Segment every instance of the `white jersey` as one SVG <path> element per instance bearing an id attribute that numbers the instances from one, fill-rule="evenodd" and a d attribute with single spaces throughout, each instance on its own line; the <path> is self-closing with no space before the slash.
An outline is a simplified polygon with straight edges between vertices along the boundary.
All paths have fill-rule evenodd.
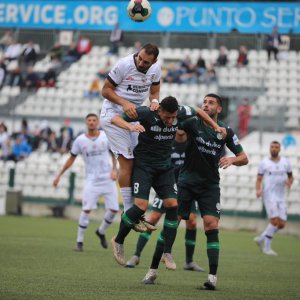
<path id="1" fill-rule="evenodd" d="M 117 64 L 112 68 L 108 75 L 107 79 L 116 87 L 115 91 L 117 95 L 133 103 L 137 106 L 141 106 L 145 100 L 149 98 L 149 94 L 151 85 L 160 84 L 161 69 L 161 65 L 158 61 L 149 68 L 146 73 L 141 72 L 137 70 L 135 62 L 135 58 L 136 54 L 131 54 L 119 60 Z M 101 115 L 106 115 L 106 111 L 112 109 L 115 113 L 122 114 L 123 112 L 122 106 L 105 99 L 103 103 L 102 108 Z"/>
<path id="2" fill-rule="evenodd" d="M 112 169 L 111 158 L 109 152 L 109 146 L 107 137 L 104 131 L 101 130 L 98 137 L 93 139 L 86 136 L 86 134 L 82 134 L 77 137 L 72 145 L 71 154 L 76 156 L 81 153 L 85 163 L 85 176 L 86 180 L 92 184 L 100 183 L 100 181 L 106 180 L 110 179 Z"/>
<path id="3" fill-rule="evenodd" d="M 280 161 L 273 161 L 269 158 L 264 159 L 260 162 L 258 170 L 258 175 L 264 176 L 264 185 L 263 190 L 264 194 L 264 198 L 268 199 L 268 201 L 280 201 L 284 200 L 285 192 L 285 182 L 287 179 L 287 174 L 292 173 L 292 169 L 289 160 L 285 157 L 280 157 Z"/>

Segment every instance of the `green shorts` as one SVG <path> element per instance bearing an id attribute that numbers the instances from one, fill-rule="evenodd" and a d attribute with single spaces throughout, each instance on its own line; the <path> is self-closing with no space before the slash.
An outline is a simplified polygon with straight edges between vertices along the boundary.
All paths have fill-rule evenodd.
<path id="1" fill-rule="evenodd" d="M 213 184 L 209 185 L 204 185 L 195 189 L 191 187 L 183 186 L 179 186 L 178 191 L 178 205 L 179 203 L 178 211 L 178 215 L 182 217 L 183 219 L 187 220 L 192 209 L 193 200 L 197 201 L 201 216 L 210 215 L 220 218 L 220 188 L 218 184 Z"/>
<path id="2" fill-rule="evenodd" d="M 143 165 L 135 164 L 133 171 L 132 183 L 133 195 L 135 198 L 139 198 L 149 200 L 149 196 L 151 187 L 152 187 L 161 199 L 173 198 L 177 199 L 177 187 L 175 181 L 174 171 L 173 168 L 166 168 L 168 169 L 147 166 Z"/>
<path id="3" fill-rule="evenodd" d="M 158 195 L 157 194 L 153 200 L 152 206 L 150 207 L 150 211 L 154 211 L 160 213 L 160 214 L 164 214 L 165 212 L 165 208 L 163 204 L 163 200 L 158 197 Z M 192 202 L 191 213 L 197 214 L 198 213 L 199 213 L 198 207 L 198 203 L 195 201 Z"/>

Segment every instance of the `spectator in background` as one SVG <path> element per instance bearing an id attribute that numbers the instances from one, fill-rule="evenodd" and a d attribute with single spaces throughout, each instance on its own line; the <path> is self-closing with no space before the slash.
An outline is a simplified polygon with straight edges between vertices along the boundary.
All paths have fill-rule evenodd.
<path id="1" fill-rule="evenodd" d="M 24 57 L 24 61 L 28 66 L 28 64 L 33 65 L 34 65 L 37 59 L 37 53 L 34 47 L 34 45 L 32 41 L 29 41 L 25 46 L 23 51 L 22 54 L 23 59 Z"/>
<path id="2" fill-rule="evenodd" d="M 5 123 L 1 122 L 0 125 L 0 145 L 1 157 L 4 157 L 5 155 L 6 150 L 5 152 L 5 150 L 7 142 L 7 141 L 9 138 L 7 131 L 7 127 L 6 127 Z"/>
<path id="3" fill-rule="evenodd" d="M 36 89 L 38 85 L 39 78 L 37 74 L 33 71 L 33 67 L 31 66 L 30 65 L 27 69 L 27 73 L 25 79 L 25 87 L 28 89 Z"/>
<path id="4" fill-rule="evenodd" d="M 13 41 L 13 39 L 12 32 L 10 31 L 6 31 L 2 37 L 1 36 L 0 43 L 0 50 L 4 51 Z"/>
<path id="5" fill-rule="evenodd" d="M 57 140 L 58 147 L 58 151 L 62 154 L 67 153 L 70 151 L 72 144 L 72 139 L 68 130 L 62 130 L 61 133 L 60 137 Z"/>
<path id="6" fill-rule="evenodd" d="M 0 89 L 1 89 L 5 81 L 6 73 L 6 66 L 3 59 L 1 59 L 0 62 Z"/>
<path id="7" fill-rule="evenodd" d="M 49 55 L 51 60 L 55 60 L 55 59 L 60 61 L 62 57 L 63 51 L 61 44 L 58 42 L 56 42 L 52 48 L 50 50 Z"/>
<path id="8" fill-rule="evenodd" d="M 14 68 L 8 72 L 5 81 L 6 85 L 13 86 L 23 86 L 23 80 L 21 71 L 19 66 L 18 63 L 16 63 Z"/>
<path id="9" fill-rule="evenodd" d="M 142 45 L 140 41 L 135 41 L 133 47 L 133 53 L 138 53 L 142 47 Z"/>
<path id="10" fill-rule="evenodd" d="M 205 77 L 206 69 L 206 65 L 205 61 L 202 57 L 201 55 L 200 55 L 197 61 L 196 67 L 196 71 L 198 78 L 198 83 L 203 82 Z"/>
<path id="11" fill-rule="evenodd" d="M 71 139 L 73 140 L 74 136 L 74 131 L 72 127 L 71 126 L 71 122 L 70 118 L 65 118 L 64 121 L 63 125 L 60 129 L 60 131 L 61 135 L 63 131 L 67 131 Z"/>
<path id="12" fill-rule="evenodd" d="M 104 67 L 100 69 L 97 73 L 97 75 L 99 78 L 100 79 L 105 80 L 111 68 L 111 62 L 109 58 L 108 58 Z"/>
<path id="13" fill-rule="evenodd" d="M 59 150 L 59 146 L 58 141 L 56 135 L 57 134 L 53 131 L 52 131 L 49 136 L 47 143 L 47 151 L 50 152 L 58 152 Z"/>
<path id="14" fill-rule="evenodd" d="M 279 50 L 279 46 L 281 43 L 281 37 L 277 30 L 277 28 L 275 25 L 271 34 L 267 36 L 267 45 L 268 59 L 270 62 L 271 56 L 271 54 L 273 51 L 275 60 L 279 60 L 278 59 L 277 55 Z"/>
<path id="15" fill-rule="evenodd" d="M 101 86 L 99 78 L 95 78 L 91 83 L 89 89 L 85 94 L 85 98 L 86 97 L 90 98 L 99 97 L 101 92 Z"/>
<path id="16" fill-rule="evenodd" d="M 44 75 L 42 79 L 39 84 L 42 87 L 54 87 L 56 83 L 56 71 L 55 73 L 54 69 L 50 68 Z"/>
<path id="17" fill-rule="evenodd" d="M 215 69 L 213 64 L 209 64 L 207 67 L 207 69 L 205 75 L 205 81 L 207 85 L 209 85 L 213 83 L 216 83 L 217 81 L 217 77 Z"/>
<path id="18" fill-rule="evenodd" d="M 18 60 L 18 59 L 20 56 L 22 49 L 21 45 L 14 39 L 13 39 L 11 43 L 6 49 L 4 53 L 4 59 L 9 62 L 14 60 Z"/>
<path id="19" fill-rule="evenodd" d="M 77 51 L 81 58 L 81 56 L 89 53 L 92 47 L 92 43 L 90 39 L 86 36 L 82 36 L 79 40 L 77 44 Z"/>
<path id="20" fill-rule="evenodd" d="M 237 63 L 237 67 L 242 67 L 248 65 L 249 60 L 248 62 L 247 52 L 248 52 L 246 47 L 244 46 L 240 46 L 239 54 L 238 56 Z"/>
<path id="21" fill-rule="evenodd" d="M 64 57 L 63 55 L 62 62 L 65 64 L 71 64 L 79 60 L 80 56 L 79 52 L 78 52 L 76 44 L 73 42 L 72 42 L 69 47 L 69 49 L 66 55 Z"/>
<path id="22" fill-rule="evenodd" d="M 111 45 L 109 53 L 112 54 L 118 55 L 119 51 L 119 47 L 121 42 L 122 42 L 123 36 L 123 32 L 121 28 L 120 27 L 119 23 L 117 22 L 114 27 L 110 35 L 110 41 Z"/>
<path id="23" fill-rule="evenodd" d="M 227 57 L 228 51 L 226 47 L 225 46 L 221 46 L 219 50 L 219 55 L 217 59 L 216 64 L 218 66 L 226 66 L 228 62 L 228 58 Z"/>
<path id="24" fill-rule="evenodd" d="M 13 156 L 13 160 L 17 162 L 27 157 L 31 154 L 32 150 L 32 148 L 29 144 L 27 140 L 21 137 L 23 136 L 19 135 L 16 138 L 14 143 L 12 152 Z"/>
<path id="25" fill-rule="evenodd" d="M 241 138 L 245 137 L 248 133 L 249 126 L 249 122 L 251 117 L 251 107 L 248 99 L 244 99 L 242 103 L 240 104 L 238 108 L 239 126 L 239 137 Z"/>

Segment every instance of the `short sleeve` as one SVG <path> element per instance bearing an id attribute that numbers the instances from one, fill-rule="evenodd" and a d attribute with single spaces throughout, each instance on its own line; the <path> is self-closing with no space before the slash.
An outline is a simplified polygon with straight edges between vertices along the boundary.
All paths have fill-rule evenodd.
<path id="1" fill-rule="evenodd" d="M 141 106 L 137 108 L 136 107 L 137 118 L 132 118 L 128 117 L 124 112 L 123 115 L 122 114 L 124 120 L 128 122 L 142 121 L 146 119 L 150 116 L 151 112 L 149 108 L 145 106 Z"/>
<path id="2" fill-rule="evenodd" d="M 115 86 L 118 86 L 123 80 L 128 67 L 126 66 L 125 61 L 121 59 L 111 70 L 108 75 L 107 79 Z"/>
<path id="3" fill-rule="evenodd" d="M 226 145 L 231 152 L 235 154 L 237 154 L 243 151 L 243 149 L 237 136 L 230 127 L 227 127 L 227 134 L 226 141 Z"/>
<path id="4" fill-rule="evenodd" d="M 80 154 L 81 152 L 81 150 L 79 146 L 78 138 L 76 138 L 73 143 L 72 146 L 70 153 L 71 151 L 71 155 L 76 156 Z"/>
<path id="5" fill-rule="evenodd" d="M 264 161 L 262 161 L 259 163 L 258 170 L 258 175 L 263 176 L 265 172 L 264 167 Z"/>
<path id="6" fill-rule="evenodd" d="M 161 76 L 161 64 L 158 60 L 155 64 L 155 69 L 153 78 L 152 83 L 152 85 L 158 85 L 160 84 Z"/>
<path id="7" fill-rule="evenodd" d="M 287 173 L 290 174 L 292 173 L 292 167 L 290 162 L 287 158 Z"/>

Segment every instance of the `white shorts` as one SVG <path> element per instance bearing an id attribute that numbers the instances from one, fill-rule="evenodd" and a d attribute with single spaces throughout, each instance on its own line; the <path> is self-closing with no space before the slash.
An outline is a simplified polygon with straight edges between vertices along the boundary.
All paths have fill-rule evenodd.
<path id="1" fill-rule="evenodd" d="M 276 217 L 281 219 L 282 220 L 286 221 L 287 219 L 287 210 L 285 201 L 273 201 L 266 199 L 264 199 L 264 204 L 266 211 L 267 215 L 269 219 L 276 218 Z"/>
<path id="2" fill-rule="evenodd" d="M 109 209 L 117 211 L 119 210 L 118 193 L 116 182 L 112 180 L 106 180 L 96 184 L 98 185 L 89 183 L 89 182 L 85 184 L 82 195 L 82 210 L 90 210 L 97 209 L 97 204 L 100 197 L 103 196 L 104 198 L 105 209 Z"/>
<path id="3" fill-rule="evenodd" d="M 122 155 L 128 159 L 134 159 L 133 151 L 136 146 L 138 142 L 138 132 L 131 132 L 125 129 L 120 128 L 115 125 L 111 123 L 111 118 L 119 114 L 110 110 L 106 110 L 105 115 L 101 114 L 100 119 L 101 126 L 106 134 L 109 141 L 111 150 L 116 157 Z"/>

